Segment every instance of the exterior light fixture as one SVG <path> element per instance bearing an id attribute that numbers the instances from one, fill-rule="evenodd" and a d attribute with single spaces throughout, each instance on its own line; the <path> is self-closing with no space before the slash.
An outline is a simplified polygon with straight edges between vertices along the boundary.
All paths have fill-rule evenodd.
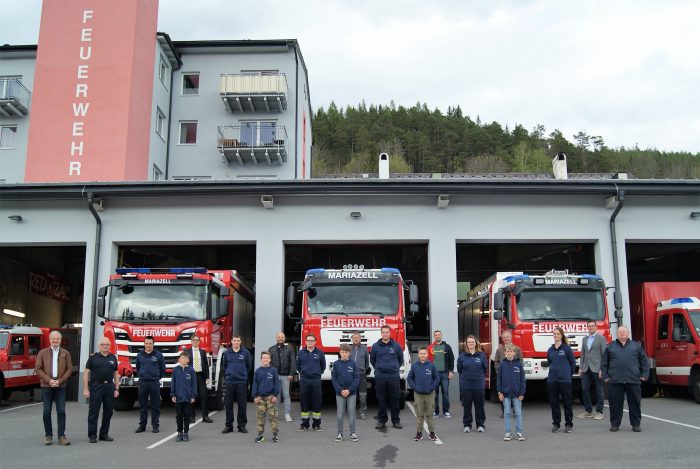
<path id="1" fill-rule="evenodd" d="M 442 209 L 446 209 L 449 204 L 449 195 L 445 194 L 441 195 L 438 195 L 437 202 L 437 208 Z"/>
<path id="2" fill-rule="evenodd" d="M 7 217 L 9 218 L 9 219 L 16 222 L 22 222 L 23 219 L 21 215 L 11 215 Z"/>
<path id="3" fill-rule="evenodd" d="M 274 197 L 271 195 L 262 195 L 260 198 L 262 205 L 267 209 L 273 209 L 274 207 Z"/>
<path id="4" fill-rule="evenodd" d="M 357 211 L 354 211 L 350 213 L 351 218 L 356 219 L 362 218 L 360 217 L 362 216 L 361 212 Z"/>
<path id="5" fill-rule="evenodd" d="M 700 211 L 694 211 L 690 213 L 690 217 L 693 218 L 700 218 Z"/>
<path id="6" fill-rule="evenodd" d="M 3 308 L 3 314 L 20 318 L 25 318 L 26 316 L 26 314 L 13 310 L 5 308 L 4 310 Z"/>

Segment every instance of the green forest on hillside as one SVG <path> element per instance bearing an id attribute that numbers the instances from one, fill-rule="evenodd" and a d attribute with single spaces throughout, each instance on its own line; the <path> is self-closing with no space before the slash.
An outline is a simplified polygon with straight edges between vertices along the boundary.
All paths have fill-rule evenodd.
<path id="1" fill-rule="evenodd" d="M 667 152 L 651 149 L 607 147 L 603 136 L 594 136 L 580 130 L 570 142 L 559 130 L 548 131 L 543 124 L 529 130 L 518 124 L 512 130 L 496 122 L 482 123 L 477 115 L 475 120 L 464 114 L 460 107 L 448 108 L 446 115 L 437 109 L 431 111 L 424 103 L 408 108 L 394 105 L 382 106 L 363 104 L 339 110 L 333 102 L 327 109 L 321 108 L 314 115 L 313 128 L 314 148 L 313 177 L 329 174 L 377 173 L 377 156 L 381 151 L 390 154 L 390 171 L 399 173 L 552 173 L 551 161 L 555 154 L 562 151 L 567 155 L 568 171 L 574 173 L 604 173 L 627 172 L 638 178 L 700 179 L 700 155 L 687 152 Z"/>

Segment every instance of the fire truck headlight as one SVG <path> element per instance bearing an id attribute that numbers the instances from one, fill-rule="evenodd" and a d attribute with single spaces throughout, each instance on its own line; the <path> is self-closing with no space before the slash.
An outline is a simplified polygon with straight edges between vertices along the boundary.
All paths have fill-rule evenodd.
<path id="1" fill-rule="evenodd" d="M 184 330 L 180 335 L 179 340 L 190 340 L 192 336 L 195 332 L 197 328 L 191 328 Z"/>
<path id="2" fill-rule="evenodd" d="M 115 340 L 129 340 L 128 332 L 123 329 L 116 327 L 114 327 Z"/>

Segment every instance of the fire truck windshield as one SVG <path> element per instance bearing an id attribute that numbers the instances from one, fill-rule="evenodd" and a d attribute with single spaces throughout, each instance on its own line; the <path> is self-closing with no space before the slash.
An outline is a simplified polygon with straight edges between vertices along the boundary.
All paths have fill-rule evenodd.
<path id="1" fill-rule="evenodd" d="M 124 321 L 172 321 L 179 322 L 189 320 L 202 320 L 207 318 L 207 287 L 203 285 L 187 285 L 183 284 L 169 285 L 136 285 L 130 284 L 125 287 L 113 286 L 111 292 L 109 318 Z"/>
<path id="2" fill-rule="evenodd" d="M 602 290 L 571 288 L 531 288 L 522 290 L 516 297 L 516 305 L 518 317 L 522 320 L 603 320 L 606 314 Z"/>
<path id="3" fill-rule="evenodd" d="M 330 315 L 334 314 L 343 315 L 371 314 L 384 316 L 397 314 L 399 302 L 399 285 L 383 284 L 374 284 L 364 283 L 362 284 L 316 284 L 310 289 L 308 297 L 308 309 L 310 314 L 323 315 Z"/>

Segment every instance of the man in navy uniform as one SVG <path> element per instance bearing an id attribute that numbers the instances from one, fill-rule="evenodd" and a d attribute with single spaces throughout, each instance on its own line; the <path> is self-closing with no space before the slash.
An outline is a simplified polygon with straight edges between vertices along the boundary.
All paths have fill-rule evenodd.
<path id="1" fill-rule="evenodd" d="M 103 410 L 102 422 L 99 432 L 99 441 L 114 441 L 108 434 L 113 410 L 113 401 L 119 394 L 117 357 L 109 352 L 111 341 L 103 336 L 98 343 L 99 351 L 90 356 L 86 364 L 83 379 L 83 395 L 89 399 L 88 428 L 88 435 L 90 443 L 97 443 L 98 437 L 97 426 L 100 408 Z"/>
<path id="2" fill-rule="evenodd" d="M 241 346 L 241 336 L 233 335 L 231 346 L 223 353 L 221 368 L 225 372 L 226 386 L 225 402 L 226 414 L 226 422 L 225 427 L 222 433 L 229 433 L 233 431 L 233 402 L 237 401 L 237 424 L 239 433 L 247 433 L 247 415 L 246 411 L 247 401 L 247 385 L 249 373 L 252 369 L 252 361 L 251 356 L 248 350 Z"/>
<path id="3" fill-rule="evenodd" d="M 139 425 L 135 431 L 137 433 L 145 432 L 148 416 L 148 402 L 150 397 L 151 407 L 151 415 L 152 429 L 153 433 L 159 433 L 159 423 L 161 399 L 160 390 L 160 381 L 165 374 L 165 360 L 161 352 L 154 349 L 154 338 L 150 335 L 145 337 L 144 342 L 144 350 L 139 351 L 136 357 L 136 367 L 138 378 L 138 396 L 140 408 L 140 418 Z"/>
<path id="4" fill-rule="evenodd" d="M 378 404 L 378 422 L 375 428 L 379 430 L 385 430 L 388 418 L 386 409 L 390 409 L 393 428 L 399 429 L 403 428 L 400 422 L 399 410 L 400 392 L 400 368 L 403 364 L 403 352 L 400 345 L 391 338 L 391 327 L 384 324 L 381 328 L 381 338 L 372 347 L 370 354 L 370 361 L 375 371 L 375 391 Z"/>

